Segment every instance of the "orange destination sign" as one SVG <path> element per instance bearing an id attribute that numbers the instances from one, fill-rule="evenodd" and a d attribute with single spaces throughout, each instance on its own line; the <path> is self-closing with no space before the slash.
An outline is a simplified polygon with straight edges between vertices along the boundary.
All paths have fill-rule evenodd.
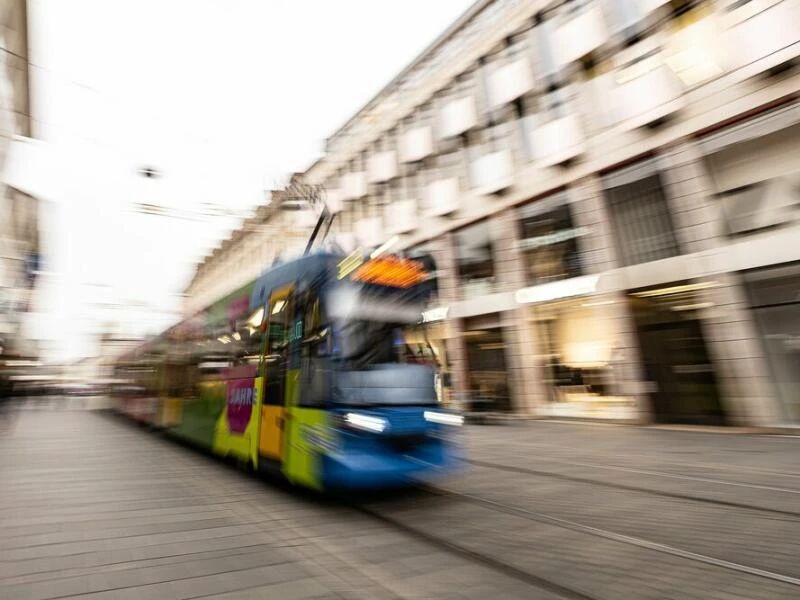
<path id="1" fill-rule="evenodd" d="M 366 283 L 391 287 L 407 288 L 426 280 L 428 275 L 420 262 L 388 256 L 370 260 L 357 268 L 351 276 L 352 280 Z"/>

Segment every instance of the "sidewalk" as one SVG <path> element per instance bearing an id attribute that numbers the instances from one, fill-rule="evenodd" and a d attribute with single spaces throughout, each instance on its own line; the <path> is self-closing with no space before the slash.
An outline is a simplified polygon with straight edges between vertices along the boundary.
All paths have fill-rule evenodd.
<path id="1" fill-rule="evenodd" d="M 284 600 L 362 600 L 407 598 L 481 600 L 491 594 L 512 600 L 556 600 L 552 594 L 532 588 L 480 564 L 420 541 L 353 510 L 269 484 L 99 410 L 21 410 L 13 434 L 0 436 L 0 600 L 258 600 L 269 597 Z"/>
<path id="2" fill-rule="evenodd" d="M 651 467 L 673 462 L 691 469 L 708 464 L 711 456 L 717 467 L 738 471 L 743 467 L 758 467 L 770 471 L 790 471 L 800 478 L 800 463 L 797 458 L 800 447 L 800 435 L 774 435 L 771 431 L 748 428 L 726 428 L 683 426 L 647 426 L 575 421 L 533 420 L 520 420 L 495 426 L 468 426 L 464 435 L 470 452 L 483 459 L 517 459 L 521 456 L 567 459 L 595 459 Z"/>

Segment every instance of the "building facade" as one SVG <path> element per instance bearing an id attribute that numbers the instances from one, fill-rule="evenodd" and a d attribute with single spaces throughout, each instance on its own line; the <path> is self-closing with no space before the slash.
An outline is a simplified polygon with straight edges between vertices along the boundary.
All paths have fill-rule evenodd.
<path id="1" fill-rule="evenodd" d="M 445 341 L 455 392 L 465 397 L 489 399 L 499 407 L 534 416 L 594 418 L 644 422 L 770 425 L 800 425 L 800 225 L 797 220 L 800 200 L 800 2 L 791 0 L 740 3 L 645 0 L 563 2 L 498 0 L 478 2 L 326 142 L 326 155 L 305 173 L 310 181 L 324 185 L 338 216 L 333 229 L 371 247 L 391 240 L 399 248 L 429 247 L 438 257 L 441 302 L 448 317 L 436 333 Z"/>
<path id="2" fill-rule="evenodd" d="M 432 328 L 450 374 L 455 398 L 490 401 L 495 408 L 535 417 L 586 418 L 639 422 L 789 426 L 800 424 L 800 145 L 800 1 L 589 0 L 574 2 L 479 0 L 327 141 L 325 156 L 309 168 L 303 179 L 326 188 L 329 207 L 338 213 L 331 234 L 369 246 L 430 250 L 437 258 L 439 321 Z M 200 265 L 186 295 L 189 314 L 253 277 L 272 260 L 284 231 L 297 231 L 304 242 L 310 229 L 293 228 L 271 203 Z"/>
<path id="3" fill-rule="evenodd" d="M 211 251 L 197 266 L 190 282 L 184 291 L 182 314 L 184 318 L 191 317 L 221 298 L 256 279 L 267 266 L 283 256 L 302 252 L 316 222 L 313 207 L 307 205 L 286 189 L 269 191 L 267 202 L 261 206 L 228 238 Z"/>
<path id="4" fill-rule="evenodd" d="M 23 325 L 25 315 L 30 312 L 34 287 L 41 264 L 40 225 L 40 201 L 29 194 L 8 184 L 4 179 L 0 184 L 0 335 L 3 339 L 3 354 L 34 356 L 39 352 L 34 341 L 25 337 Z M 25 0 L 2 0 L 0 4 L 0 106 L 0 172 L 6 167 L 13 143 L 24 144 L 31 141 L 32 129 L 28 48 L 27 4 Z"/>

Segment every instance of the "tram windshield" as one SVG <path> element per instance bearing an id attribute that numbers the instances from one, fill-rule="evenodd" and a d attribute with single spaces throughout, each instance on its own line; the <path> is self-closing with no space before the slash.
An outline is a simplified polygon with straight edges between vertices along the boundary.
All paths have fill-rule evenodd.
<path id="1" fill-rule="evenodd" d="M 414 292 L 370 288 L 366 286 L 344 285 L 330 294 L 328 313 L 332 321 L 334 358 L 347 364 L 346 368 L 359 370 L 378 364 L 410 362 L 418 352 L 411 349 L 405 342 L 405 331 L 419 327 L 424 306 L 424 299 Z"/>

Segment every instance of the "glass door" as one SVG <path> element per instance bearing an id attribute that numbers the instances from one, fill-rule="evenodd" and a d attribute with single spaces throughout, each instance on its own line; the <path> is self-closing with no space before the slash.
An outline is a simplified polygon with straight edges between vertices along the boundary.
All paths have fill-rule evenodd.
<path id="1" fill-rule="evenodd" d="M 292 325 L 293 305 L 293 286 L 288 286 L 272 293 L 267 306 L 267 340 L 263 359 L 264 369 L 264 396 L 262 404 L 259 449 L 260 454 L 266 458 L 281 461 L 283 457 L 283 434 L 285 426 L 286 386 Z"/>

